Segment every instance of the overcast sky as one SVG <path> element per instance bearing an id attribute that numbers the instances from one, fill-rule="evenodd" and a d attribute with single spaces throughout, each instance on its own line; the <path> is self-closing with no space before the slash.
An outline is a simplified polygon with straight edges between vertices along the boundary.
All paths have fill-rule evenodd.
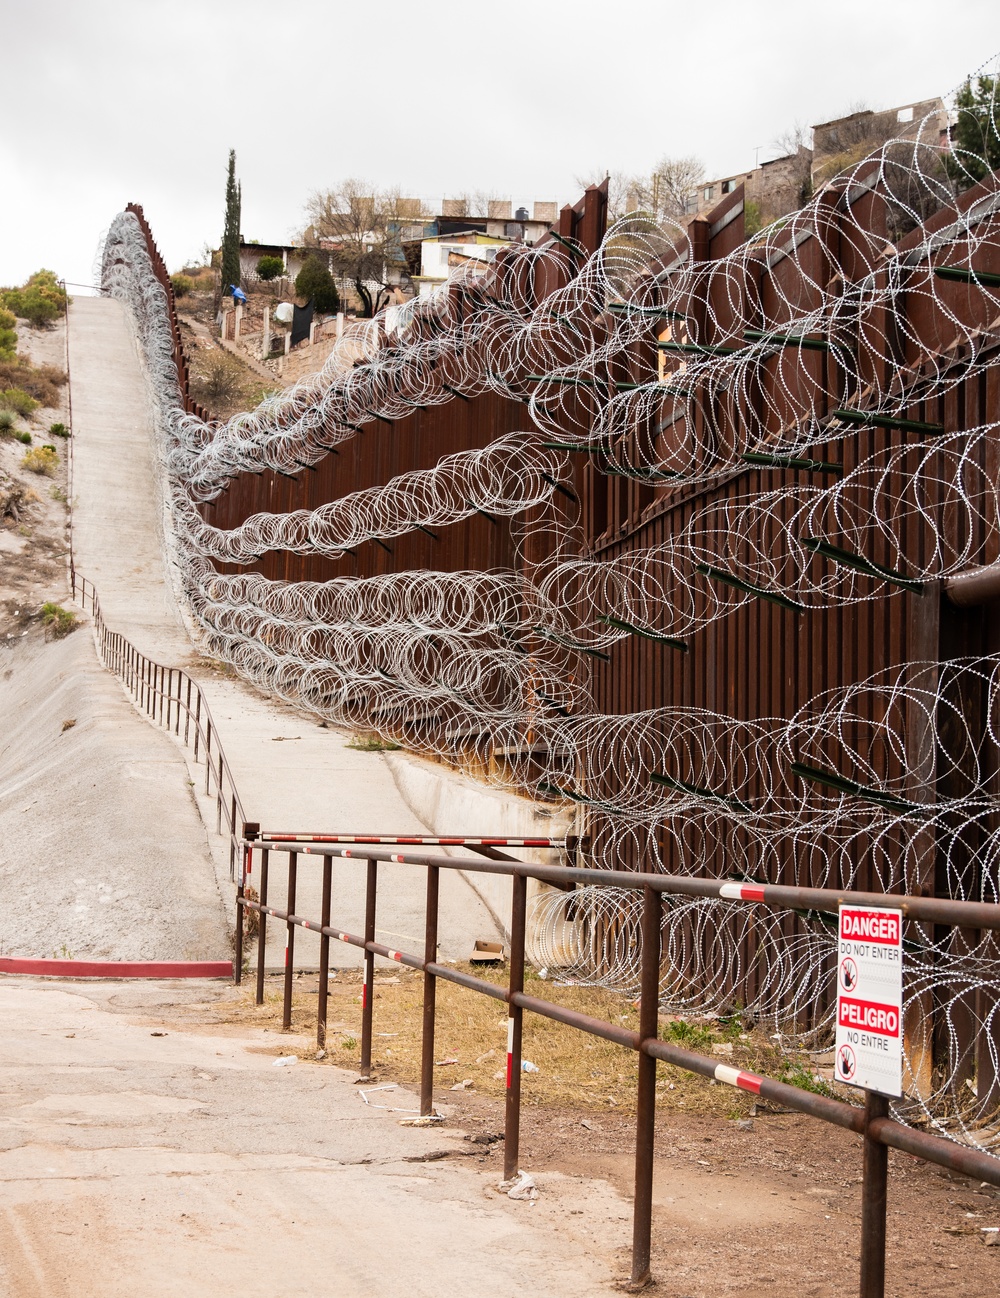
<path id="1" fill-rule="evenodd" d="M 128 200 L 141 203 L 172 271 L 221 240 L 228 149 L 235 147 L 243 195 L 243 234 L 263 242 L 284 242 L 300 229 L 307 194 L 354 175 L 437 203 L 442 196 L 483 189 L 528 205 L 535 199 L 576 201 L 578 176 L 602 169 L 644 171 L 663 155 L 696 154 L 715 177 L 776 155 L 773 142 L 792 125 L 826 121 L 856 106 L 889 107 L 947 92 L 1000 49 L 1000 7 L 995 0 L 844 1 L 822 6 L 776 0 L 674 4 L 639 1 L 473 5 L 409 0 L 299 0 L 294 6 L 256 0 L 0 0 L 4 118 L 0 139 L 0 284 L 16 283 L 43 265 L 74 281 L 89 282 L 99 237 Z"/>

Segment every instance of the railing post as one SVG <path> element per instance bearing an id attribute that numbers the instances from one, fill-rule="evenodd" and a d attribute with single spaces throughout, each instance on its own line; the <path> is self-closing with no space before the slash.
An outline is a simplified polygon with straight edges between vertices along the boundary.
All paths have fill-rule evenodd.
<path id="1" fill-rule="evenodd" d="M 372 1064 L 372 1045 L 374 961 L 374 953 L 367 948 L 375 939 L 376 904 L 377 888 L 377 871 L 378 863 L 374 860 L 368 860 L 367 866 L 365 940 L 362 1031 L 360 1071 L 363 1076 L 370 1076 Z"/>
<path id="2" fill-rule="evenodd" d="M 284 1030 L 290 1029 L 292 1020 L 292 978 L 293 972 L 295 926 L 290 917 L 286 923 L 286 935 L 282 1026 Z M 297 853 L 291 850 L 288 854 L 288 882 L 286 898 L 286 910 L 289 917 L 294 914 L 296 891 L 297 867 Z"/>
<path id="3" fill-rule="evenodd" d="M 201 701 L 202 697 L 200 687 L 196 695 L 195 712 L 195 728 L 193 750 L 194 763 L 197 764 L 199 752 Z"/>
<path id="4" fill-rule="evenodd" d="M 237 921 L 234 968 L 234 980 L 237 986 L 242 983 L 243 952 L 244 938 L 243 939 L 246 911 L 241 902 L 245 895 L 246 883 L 252 872 L 252 840 L 256 838 L 259 832 L 259 823 L 244 822 L 241 833 L 245 843 L 240 874 L 237 884 Z"/>
<path id="5" fill-rule="evenodd" d="M 223 792 L 223 786 L 222 782 L 223 772 L 223 754 L 220 747 L 218 765 L 218 772 L 216 773 L 217 795 L 217 826 L 216 833 L 221 836 L 222 828 Z"/>
<path id="6" fill-rule="evenodd" d="M 510 1180 L 518 1174 L 520 1111 L 521 1064 L 523 1009 L 513 1003 L 513 995 L 523 992 L 524 974 L 527 880 L 524 874 L 516 873 L 512 876 L 512 888 L 508 996 L 508 1026 L 505 1119 L 504 1160 L 504 1180 Z"/>
<path id="7" fill-rule="evenodd" d="M 169 733 L 171 722 L 172 688 L 173 682 L 173 670 L 171 667 L 167 672 L 165 691 L 166 699 L 166 720 L 165 725 Z"/>
<path id="8" fill-rule="evenodd" d="M 235 789 L 234 787 L 231 798 L 230 831 L 230 874 L 232 878 L 235 865 L 236 843 L 236 827 L 237 805 Z"/>
<path id="9" fill-rule="evenodd" d="M 190 715 L 192 682 L 189 675 L 187 681 L 185 712 L 184 743 L 186 747 L 189 742 Z"/>
<path id="10" fill-rule="evenodd" d="M 261 1006 L 264 1002 L 264 992 L 266 945 L 266 928 L 267 918 L 262 909 L 259 916 L 257 963 L 257 975 L 255 1003 Z M 259 901 L 262 908 L 267 904 L 269 856 L 269 849 L 263 848 L 261 855 L 261 870 L 259 894 Z"/>
<path id="11" fill-rule="evenodd" d="M 884 1298 L 888 1148 L 870 1136 L 869 1128 L 875 1120 L 886 1117 L 890 1110 L 888 1097 L 868 1090 L 865 1099 L 865 1129 L 863 1159 L 861 1258 L 860 1271 L 860 1298 Z"/>
<path id="12" fill-rule="evenodd" d="M 650 1282 L 650 1263 L 655 1121 L 656 1059 L 641 1049 L 645 1042 L 658 1038 L 658 1017 L 661 946 L 661 897 L 659 892 L 647 886 L 643 888 L 642 937 L 640 988 L 638 1078 L 637 1100 L 633 1236 L 631 1288 L 641 1288 Z"/>
<path id="13" fill-rule="evenodd" d="M 420 1106 L 421 1116 L 431 1116 L 433 1112 L 434 1050 L 436 994 L 436 977 L 425 968 L 424 972 L 422 1030 L 422 1056 Z M 439 901 L 439 866 L 427 866 L 424 964 L 436 963 Z"/>
<path id="14" fill-rule="evenodd" d="M 244 917 L 245 913 L 243 905 L 244 891 L 244 883 L 246 875 L 246 862 L 252 850 L 249 846 L 245 848 L 243 862 L 237 882 L 236 897 L 236 922 L 234 968 L 234 981 L 236 985 L 240 985 L 242 981 L 243 947 Z"/>
<path id="15" fill-rule="evenodd" d="M 317 1008 L 317 1050 L 325 1050 L 327 1033 L 328 980 L 330 937 L 326 931 L 322 931 L 320 936 L 318 997 Z M 330 922 L 332 883 L 332 856 L 324 854 L 321 909 L 321 923 L 323 930 L 328 929 Z"/>

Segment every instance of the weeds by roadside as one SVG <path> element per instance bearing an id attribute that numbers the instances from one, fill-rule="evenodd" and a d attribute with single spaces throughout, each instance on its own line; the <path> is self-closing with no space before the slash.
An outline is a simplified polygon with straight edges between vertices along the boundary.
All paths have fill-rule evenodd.
<path id="1" fill-rule="evenodd" d="M 77 614 L 57 604 L 48 602 L 42 605 L 41 613 L 42 621 L 46 631 L 46 636 L 58 639 L 64 638 L 78 627 Z"/>
<path id="2" fill-rule="evenodd" d="M 351 749 L 367 752 L 396 751 L 400 749 L 401 745 L 392 741 L 384 739 L 375 732 L 363 731 L 355 734 L 345 746 Z"/>
<path id="3" fill-rule="evenodd" d="M 528 1012 L 524 1017 L 523 1057 L 538 1067 L 523 1074 L 522 1091 L 524 1104 L 634 1113 L 638 1057 L 631 1051 Z M 503 1004 L 439 979 L 436 1006 L 436 1085 L 500 1099 L 505 1090 L 507 1016 Z M 725 1018 L 661 1015 L 661 1038 L 697 1052 L 819 1093 L 834 1093 L 812 1070 L 808 1055 L 790 1056 L 761 1030 L 747 1030 L 740 1014 Z M 391 973 L 380 969 L 376 974 L 373 1063 L 380 1079 L 414 1084 L 420 1077 L 422 976 L 403 968 Z M 657 1102 L 685 1113 L 714 1113 L 731 1119 L 748 1115 L 755 1101 L 752 1095 L 663 1063 L 658 1066 Z M 361 1030 L 361 975 L 357 970 L 339 970 L 330 984 L 326 1060 L 341 1067 L 355 1067 Z M 638 1006 L 629 997 L 598 987 L 562 985 L 527 971 L 525 988 L 532 994 L 632 1031 L 638 1029 Z M 234 1018 L 272 1026 L 281 1021 L 281 983 L 269 979 L 263 1007 L 254 1006 L 252 984 L 226 1012 Z M 300 975 L 294 982 L 292 1030 L 306 1034 L 316 1033 L 316 976 Z M 458 963 L 457 969 L 502 985 L 506 983 L 506 971 Z M 299 1051 L 304 1059 L 314 1058 L 314 1046 Z"/>

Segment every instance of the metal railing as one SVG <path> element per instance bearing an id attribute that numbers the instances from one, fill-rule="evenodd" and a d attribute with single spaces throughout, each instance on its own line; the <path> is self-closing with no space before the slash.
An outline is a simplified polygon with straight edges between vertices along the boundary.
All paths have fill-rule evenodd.
<path id="1" fill-rule="evenodd" d="M 364 951 L 360 1066 L 364 1075 L 372 1069 L 374 961 L 377 956 L 424 973 L 420 1089 L 420 1114 L 433 1114 L 435 994 L 439 978 L 508 1005 L 504 1178 L 517 1175 L 519 1156 L 521 1056 L 523 1015 L 526 1010 L 639 1053 L 638 1068 L 631 1287 L 640 1288 L 650 1281 L 657 1061 L 662 1061 L 858 1134 L 863 1144 L 860 1298 L 880 1298 L 884 1295 L 888 1151 L 890 1147 L 1000 1188 L 1000 1158 L 910 1127 L 890 1117 L 887 1097 L 866 1091 L 864 1108 L 725 1064 L 659 1038 L 662 909 L 664 895 L 717 899 L 720 905 L 749 902 L 784 910 L 836 912 L 841 902 L 899 908 L 905 921 L 1000 930 L 1000 905 L 909 896 L 729 882 L 710 879 L 542 865 L 513 860 L 448 857 L 375 845 L 381 836 L 262 835 L 257 825 L 247 825 L 241 848 L 237 898 L 236 981 L 242 980 L 244 910 L 258 913 L 256 1002 L 264 1001 L 264 954 L 268 917 L 286 925 L 287 952 L 283 983 L 283 1028 L 291 1027 L 295 930 L 303 927 L 320 937 L 317 1045 L 325 1049 L 331 939 Z M 524 992 L 528 879 L 564 887 L 577 884 L 632 889 L 642 893 L 640 992 L 637 1032 Z M 508 876 L 512 881 L 507 988 L 437 961 L 440 870 Z M 374 940 L 380 862 L 403 864 L 426 870 L 425 940 L 422 955 L 396 950 Z M 333 859 L 352 858 L 366 865 L 364 934 L 349 933 L 332 922 Z M 295 913 L 299 857 L 320 857 L 323 872 L 320 916 L 309 917 Z M 285 910 L 268 904 L 275 855 L 286 860 Z M 245 895 L 257 854 L 260 858 L 258 899 Z M 467 845 L 512 846 L 527 840 L 474 839 Z M 561 846 L 558 840 L 533 840 L 532 845 Z"/>
<path id="2" fill-rule="evenodd" d="M 234 879 L 245 817 L 243 806 L 206 698 L 199 684 L 180 668 L 170 668 L 156 662 L 140 651 L 120 633 L 111 630 L 104 621 L 99 598 L 93 583 L 79 573 L 71 561 L 70 582 L 73 596 L 85 611 L 89 604 L 94 620 L 95 637 L 103 665 L 119 678 L 141 711 L 192 749 L 194 763 L 205 761 L 204 795 L 209 797 L 214 783 L 217 808 L 216 832 L 229 838 L 230 877 Z"/>

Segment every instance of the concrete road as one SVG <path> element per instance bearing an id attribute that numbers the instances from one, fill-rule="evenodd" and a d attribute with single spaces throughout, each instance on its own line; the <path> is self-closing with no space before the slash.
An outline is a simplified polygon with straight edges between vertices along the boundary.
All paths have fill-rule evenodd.
<path id="1" fill-rule="evenodd" d="M 307 1061 L 276 1068 L 274 1059 L 305 1040 L 252 1028 L 210 1024 L 216 1002 L 234 992 L 220 984 L 65 984 L 11 978 L 0 984 L 0 1292 L 8 1298 L 303 1298 L 332 1292 L 345 1298 L 379 1295 L 571 1298 L 610 1294 L 629 1239 L 629 1205 L 604 1182 L 549 1174 L 538 1178 L 541 1194 L 535 1202 L 514 1202 L 494 1190 L 498 1174 L 480 1167 L 474 1147 L 455 1128 L 406 1129 L 395 1114 L 364 1105 L 350 1073 Z M 413 1108 L 415 1097 L 399 1091 L 372 1093 L 370 1099 Z"/>
<path id="2" fill-rule="evenodd" d="M 349 736 L 210 669 L 196 654 L 175 600 L 164 551 L 165 506 L 155 454 L 151 399 L 127 310 L 115 300 L 80 297 L 70 307 L 70 366 L 73 406 L 73 531 L 76 568 L 96 584 L 106 622 L 159 663 L 187 669 L 203 686 L 247 814 L 268 829 L 410 834 L 427 832 L 402 799 L 383 755 L 348 749 Z M 466 958 L 476 938 L 496 940 L 499 935 L 489 912 L 463 877 L 446 871 L 441 884 L 440 953 L 446 958 Z M 422 950 L 424 872 L 400 867 L 385 867 L 391 885 L 379 891 L 379 939 L 391 946 Z M 335 883 L 335 922 L 352 931 L 363 931 L 364 866 L 338 865 Z M 301 915 L 320 916 L 320 862 L 306 860 L 301 867 L 296 909 Z M 284 936 L 277 925 L 270 925 L 268 964 L 281 964 Z M 300 961 L 315 963 L 318 939 L 303 931 L 297 940 Z M 359 963 L 354 949 L 338 945 L 334 959 L 343 966 Z M 283 881 L 275 877 L 269 900 L 283 908 Z M 204 766 L 189 772 L 195 789 L 204 787 Z M 202 800 L 205 822 L 214 829 L 215 809 Z"/>

